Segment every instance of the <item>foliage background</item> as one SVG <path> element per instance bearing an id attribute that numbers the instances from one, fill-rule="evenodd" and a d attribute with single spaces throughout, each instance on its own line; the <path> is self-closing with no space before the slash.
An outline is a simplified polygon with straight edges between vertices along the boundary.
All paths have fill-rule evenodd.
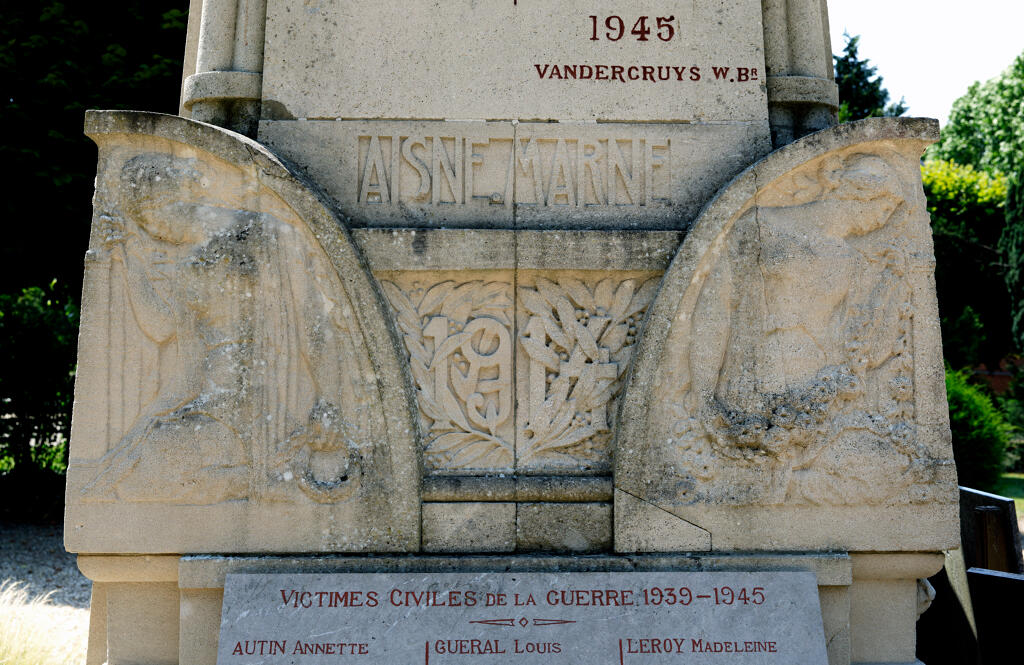
<path id="1" fill-rule="evenodd" d="M 971 372 L 960 372 L 950 392 L 950 411 L 961 482 L 974 482 L 979 489 L 998 489 L 990 474 L 974 472 L 989 465 L 991 459 L 1000 459 L 1004 468 L 1024 469 L 1024 316 L 1024 260 L 1024 85 L 1024 54 L 1019 55 L 1001 75 L 987 82 L 973 84 L 964 96 L 956 101 L 939 142 L 928 151 L 929 160 L 923 171 L 935 237 L 937 264 L 936 272 L 946 360 L 954 369 L 971 368 Z M 991 399 L 994 414 L 975 397 L 967 400 L 962 393 L 968 387 Z M 996 415 L 1005 421 L 1005 429 L 996 422 Z M 1005 446 L 997 432 L 1005 430 Z"/>

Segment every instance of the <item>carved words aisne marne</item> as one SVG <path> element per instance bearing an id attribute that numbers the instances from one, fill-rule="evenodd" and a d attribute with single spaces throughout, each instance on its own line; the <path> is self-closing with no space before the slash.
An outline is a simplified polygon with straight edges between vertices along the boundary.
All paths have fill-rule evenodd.
<path id="1" fill-rule="evenodd" d="M 357 204 L 370 206 L 429 205 L 559 206 L 570 207 L 613 206 L 671 206 L 671 139 L 653 136 L 577 138 L 522 136 L 491 137 L 453 133 L 433 136 L 363 135 L 358 137 Z"/>

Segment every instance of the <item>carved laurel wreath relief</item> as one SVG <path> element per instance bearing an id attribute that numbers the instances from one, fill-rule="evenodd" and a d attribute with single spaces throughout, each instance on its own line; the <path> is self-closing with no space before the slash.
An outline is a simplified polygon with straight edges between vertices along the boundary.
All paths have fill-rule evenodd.
<path id="1" fill-rule="evenodd" d="M 553 274 L 533 277 L 518 286 L 515 302 L 511 274 L 498 279 L 436 279 L 402 272 L 381 281 L 405 341 L 418 398 L 423 429 L 426 433 L 425 464 L 433 472 L 480 470 L 554 470 L 568 466 L 598 473 L 610 470 L 610 443 L 614 406 L 644 312 L 652 299 L 659 280 L 647 273 L 641 276 L 603 276 L 586 282 L 576 277 Z"/>
<path id="2" fill-rule="evenodd" d="M 450 279 L 426 286 L 415 280 L 406 292 L 393 281 L 383 280 L 382 285 L 392 306 L 409 355 L 410 368 L 416 385 L 421 420 L 426 437 L 425 464 L 429 469 L 510 468 L 514 462 L 512 347 L 510 330 L 512 321 L 512 287 L 508 282 L 475 280 L 459 283 Z"/>
<path id="3" fill-rule="evenodd" d="M 521 373 L 518 463 L 524 468 L 577 466 L 601 472 L 610 469 L 610 450 L 615 400 L 620 391 L 643 316 L 657 289 L 658 278 L 627 278 L 605 277 L 590 286 L 575 277 L 564 277 L 555 281 L 538 276 L 532 286 L 519 288 L 519 319 L 526 322 L 520 325 L 519 341 L 525 360 Z"/>

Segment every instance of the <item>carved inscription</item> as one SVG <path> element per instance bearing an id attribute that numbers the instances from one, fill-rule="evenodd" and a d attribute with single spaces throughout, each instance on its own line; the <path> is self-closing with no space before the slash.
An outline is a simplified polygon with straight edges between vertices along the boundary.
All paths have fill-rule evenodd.
<path id="1" fill-rule="evenodd" d="M 735 662 L 796 665 L 825 664 L 827 657 L 815 578 L 812 572 L 753 572 L 593 573 L 563 572 L 556 575 L 543 573 L 228 574 L 226 581 L 217 664 L 327 663 L 323 656 L 370 665 L 401 663 L 412 665 L 564 665 L 581 662 L 627 665 L 678 665 L 696 662 Z M 777 621 L 783 611 L 789 620 Z"/>
<path id="2" fill-rule="evenodd" d="M 514 458 L 513 427 L 512 312 L 512 287 L 510 281 L 456 280 L 423 283 L 396 276 L 396 281 L 382 280 L 382 285 L 393 308 L 409 354 L 410 367 L 416 385 L 421 421 L 426 438 L 425 464 L 428 469 L 511 469 Z"/>
<path id="3" fill-rule="evenodd" d="M 615 402 L 621 388 L 621 379 L 627 369 L 642 318 L 657 289 L 658 279 L 647 276 L 628 278 L 619 275 L 605 276 L 588 284 L 575 276 L 553 276 L 554 280 L 537 276 L 531 285 L 520 287 L 518 293 L 519 344 L 522 351 L 519 364 L 519 433 L 517 439 L 517 464 L 523 468 L 551 470 L 566 466 L 604 472 L 610 468 L 610 443 Z"/>
<path id="4" fill-rule="evenodd" d="M 566 208 L 614 207 L 623 209 L 671 206 L 672 140 L 658 136 L 567 138 L 525 136 L 507 137 L 471 136 L 455 132 L 432 136 L 360 135 L 357 140 L 357 204 L 365 207 L 460 206 L 472 203 L 505 207 L 520 206 Z"/>

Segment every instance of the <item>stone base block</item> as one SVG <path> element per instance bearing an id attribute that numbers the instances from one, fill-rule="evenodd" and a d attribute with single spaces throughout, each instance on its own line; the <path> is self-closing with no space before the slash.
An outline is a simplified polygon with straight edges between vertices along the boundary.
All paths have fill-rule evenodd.
<path id="1" fill-rule="evenodd" d="M 262 573 L 453 572 L 452 560 L 448 556 L 380 557 L 224 556 L 204 555 L 180 557 L 124 556 L 79 556 L 79 568 L 95 582 L 88 664 L 107 662 L 113 665 L 215 665 L 225 578 L 229 572 Z M 915 623 L 926 606 L 918 603 L 918 579 L 929 577 L 943 565 L 943 555 L 935 553 L 852 554 L 774 553 L 746 554 L 705 554 L 683 555 L 588 556 L 568 555 L 498 556 L 471 554 L 458 558 L 459 572 L 516 571 L 529 572 L 606 571 L 744 571 L 807 570 L 816 573 L 829 665 L 883 665 L 887 663 L 915 664 Z M 505 548 L 514 546 L 516 532 L 515 503 L 468 503 L 426 504 L 423 518 L 437 536 L 431 536 L 437 546 L 458 547 L 458 530 L 471 523 L 481 526 L 489 519 L 499 526 Z M 551 538 L 553 524 L 584 514 L 589 524 L 597 524 L 603 504 L 565 504 L 573 507 L 569 513 L 560 512 L 556 503 L 542 509 L 523 503 L 527 516 L 518 529 L 539 544 Z"/>

